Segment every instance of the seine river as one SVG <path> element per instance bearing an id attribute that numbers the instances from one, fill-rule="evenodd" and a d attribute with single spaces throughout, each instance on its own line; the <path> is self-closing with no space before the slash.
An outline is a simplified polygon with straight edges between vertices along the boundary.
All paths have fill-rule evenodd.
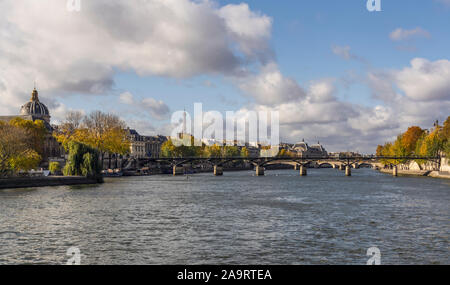
<path id="1" fill-rule="evenodd" d="M 68 258 L 67 248 L 79 247 L 83 264 L 367 264 L 367 248 L 375 246 L 381 251 L 381 264 L 450 264 L 449 246 L 450 218 L 450 181 L 429 178 L 393 177 L 368 169 L 353 170 L 353 177 L 345 177 L 343 172 L 335 169 L 308 169 L 308 177 L 300 177 L 295 170 L 280 170 L 266 171 L 266 177 L 255 177 L 251 171 L 225 172 L 224 177 L 215 177 L 210 173 L 176 177 L 165 175 L 108 179 L 105 184 L 95 186 L 0 190 L 0 264 L 65 264 Z"/>

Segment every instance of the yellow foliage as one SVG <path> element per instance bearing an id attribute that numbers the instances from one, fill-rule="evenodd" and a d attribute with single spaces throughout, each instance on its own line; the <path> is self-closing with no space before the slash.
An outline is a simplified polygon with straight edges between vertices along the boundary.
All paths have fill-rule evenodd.
<path id="1" fill-rule="evenodd" d="M 23 171 L 27 171 L 37 167 L 40 161 L 41 161 L 41 157 L 36 151 L 29 149 L 27 149 L 19 155 L 15 156 L 10 159 L 9 163 L 11 167 L 14 172 Z"/>

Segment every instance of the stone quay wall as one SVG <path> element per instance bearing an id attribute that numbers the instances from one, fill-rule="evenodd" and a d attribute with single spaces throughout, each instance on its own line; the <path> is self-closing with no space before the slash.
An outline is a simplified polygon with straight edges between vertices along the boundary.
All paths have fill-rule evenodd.
<path id="1" fill-rule="evenodd" d="M 31 177 L 9 178 L 0 178 L 0 189 L 25 188 L 36 187 L 55 186 L 74 185 L 95 184 L 104 182 L 102 178 L 93 178 L 74 176 L 51 176 L 47 177 Z"/>

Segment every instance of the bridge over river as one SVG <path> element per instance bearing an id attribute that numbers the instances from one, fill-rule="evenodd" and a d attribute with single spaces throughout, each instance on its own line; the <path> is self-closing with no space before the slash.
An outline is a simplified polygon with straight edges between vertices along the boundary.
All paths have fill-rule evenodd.
<path id="1" fill-rule="evenodd" d="M 345 171 L 345 176 L 351 176 L 351 169 L 362 167 L 382 168 L 386 164 L 381 161 L 388 161 L 392 167 L 393 175 L 397 177 L 398 171 L 398 165 L 412 161 L 430 161 L 439 165 L 441 160 L 440 156 L 432 157 L 410 156 L 397 157 L 393 156 L 376 156 L 370 155 L 368 156 L 341 156 L 337 157 L 333 156 L 297 157 L 216 157 L 212 158 L 196 157 L 149 158 L 143 158 L 132 161 L 128 161 L 128 169 L 133 163 L 139 167 L 149 166 L 153 164 L 165 164 L 173 168 L 173 175 L 183 175 L 185 172 L 185 165 L 195 163 L 210 164 L 214 170 L 214 175 L 218 176 L 223 175 L 224 167 L 227 163 L 238 162 L 246 162 L 253 165 L 257 176 L 264 176 L 265 166 L 274 165 L 292 165 L 294 169 L 299 170 L 300 176 L 306 176 L 308 166 L 315 165 L 319 167 L 326 165 L 334 168 L 338 168 Z"/>

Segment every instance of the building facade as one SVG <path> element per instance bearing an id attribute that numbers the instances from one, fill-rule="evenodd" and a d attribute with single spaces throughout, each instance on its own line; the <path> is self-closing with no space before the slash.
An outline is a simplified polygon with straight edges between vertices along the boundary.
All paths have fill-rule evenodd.
<path id="1" fill-rule="evenodd" d="M 161 147 L 164 142 L 167 141 L 167 137 L 159 135 L 157 136 L 144 136 L 139 134 L 136 130 L 127 128 L 127 135 L 130 142 L 130 156 L 136 158 L 159 158 L 161 151 Z"/>
<path id="2" fill-rule="evenodd" d="M 310 145 L 303 140 L 302 142 L 299 142 L 295 144 L 292 148 L 292 152 L 298 157 L 309 157 L 307 158 L 322 157 L 327 156 L 328 154 L 324 147 L 319 142 L 316 144 Z"/>

